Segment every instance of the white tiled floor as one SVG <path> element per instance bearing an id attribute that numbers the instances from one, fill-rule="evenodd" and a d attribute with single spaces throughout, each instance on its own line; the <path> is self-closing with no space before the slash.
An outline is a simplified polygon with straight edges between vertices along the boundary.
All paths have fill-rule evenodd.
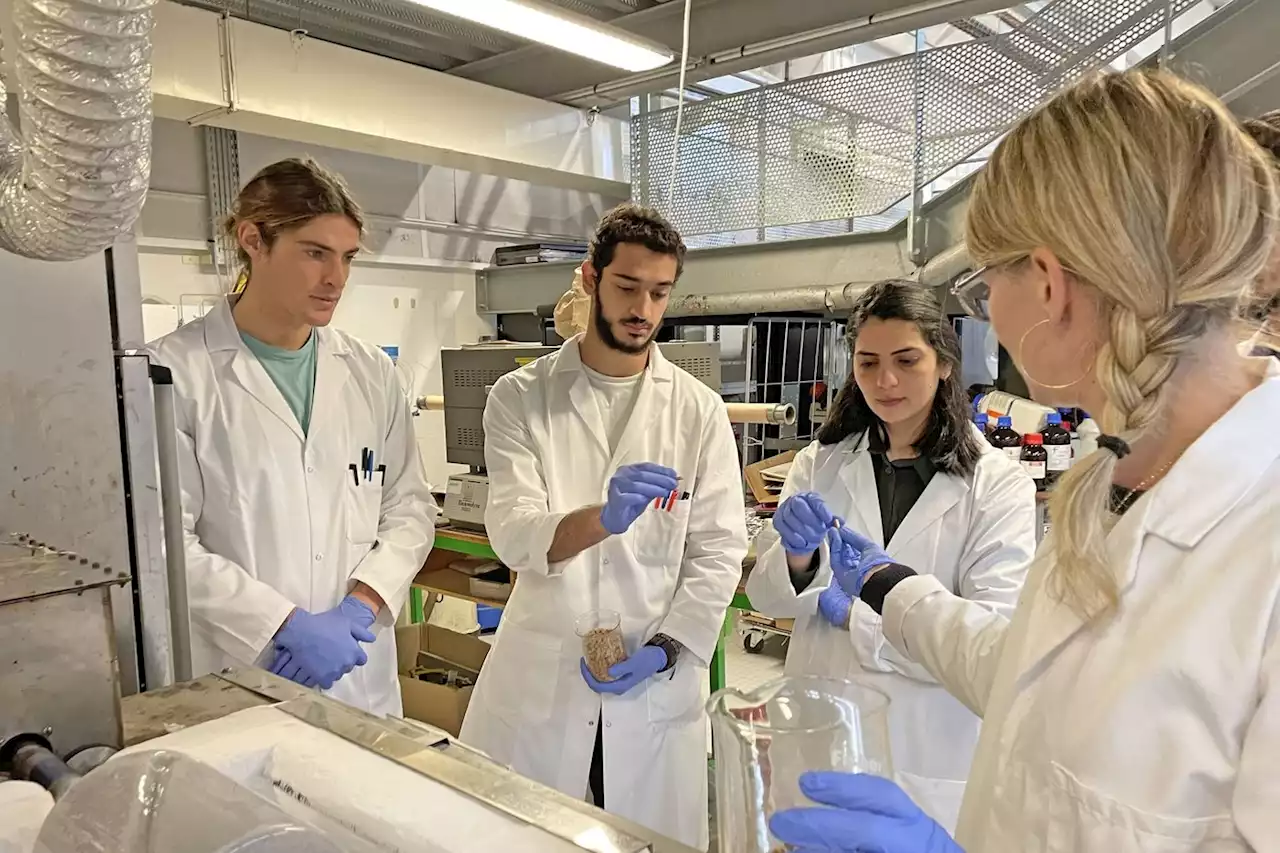
<path id="1" fill-rule="evenodd" d="M 782 676 L 785 650 L 780 639 L 771 635 L 763 652 L 758 654 L 749 653 L 744 650 L 741 632 L 726 638 L 726 679 L 727 685 L 747 692 L 769 681 Z"/>

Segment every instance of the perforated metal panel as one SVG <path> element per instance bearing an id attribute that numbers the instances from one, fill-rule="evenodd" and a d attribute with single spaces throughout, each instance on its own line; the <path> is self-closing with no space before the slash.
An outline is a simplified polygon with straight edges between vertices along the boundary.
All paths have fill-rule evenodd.
<path id="1" fill-rule="evenodd" d="M 1055 0 L 1015 32 L 684 105 L 674 207 L 668 197 L 672 178 L 675 108 L 635 116 L 632 123 L 633 198 L 662 210 L 685 235 L 710 234 L 878 215 L 977 152 L 1062 85 L 1112 61 L 1164 27 L 1167 0 Z M 1195 6 L 1196 0 L 1173 0 L 1174 15 Z"/>

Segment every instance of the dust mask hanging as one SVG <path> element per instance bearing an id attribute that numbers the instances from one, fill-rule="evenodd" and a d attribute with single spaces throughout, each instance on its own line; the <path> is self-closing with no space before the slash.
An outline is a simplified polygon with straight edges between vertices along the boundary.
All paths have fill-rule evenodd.
<path id="1" fill-rule="evenodd" d="M 580 265 L 575 271 L 570 289 L 560 298 L 555 307 L 553 316 L 556 333 L 563 339 L 567 340 L 587 330 L 591 307 L 591 298 L 585 291 L 582 268 Z"/>

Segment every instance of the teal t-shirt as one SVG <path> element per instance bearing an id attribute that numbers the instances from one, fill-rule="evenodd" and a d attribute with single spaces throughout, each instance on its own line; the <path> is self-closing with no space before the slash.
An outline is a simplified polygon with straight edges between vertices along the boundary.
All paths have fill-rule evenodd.
<path id="1" fill-rule="evenodd" d="M 304 435 L 308 433 L 313 401 L 316 370 L 316 337 L 314 330 L 304 345 L 299 350 L 288 350 L 267 344 L 243 332 L 241 336 L 245 344 L 256 357 L 279 390 L 296 417 Z"/>

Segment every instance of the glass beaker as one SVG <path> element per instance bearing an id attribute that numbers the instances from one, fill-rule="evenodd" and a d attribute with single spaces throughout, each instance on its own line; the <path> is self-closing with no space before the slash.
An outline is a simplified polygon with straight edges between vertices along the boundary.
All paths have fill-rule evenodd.
<path id="1" fill-rule="evenodd" d="M 799 776 L 810 771 L 842 771 L 892 777 L 888 719 L 889 698 L 879 691 L 843 680 L 807 677 L 783 677 L 746 694 L 730 687 L 716 693 L 707 705 L 714 736 L 717 828 L 721 849 L 735 853 L 778 853 L 788 849 L 769 834 L 768 821 L 776 811 L 815 805 L 799 790 Z"/>
<path id="2" fill-rule="evenodd" d="M 576 633 L 582 640 L 583 656 L 591 673 L 598 681 L 607 682 L 614 680 L 609 671 L 612 666 L 625 660 L 627 655 L 620 627 L 621 616 L 617 612 L 608 610 L 592 610 L 577 617 L 575 624 Z"/>

